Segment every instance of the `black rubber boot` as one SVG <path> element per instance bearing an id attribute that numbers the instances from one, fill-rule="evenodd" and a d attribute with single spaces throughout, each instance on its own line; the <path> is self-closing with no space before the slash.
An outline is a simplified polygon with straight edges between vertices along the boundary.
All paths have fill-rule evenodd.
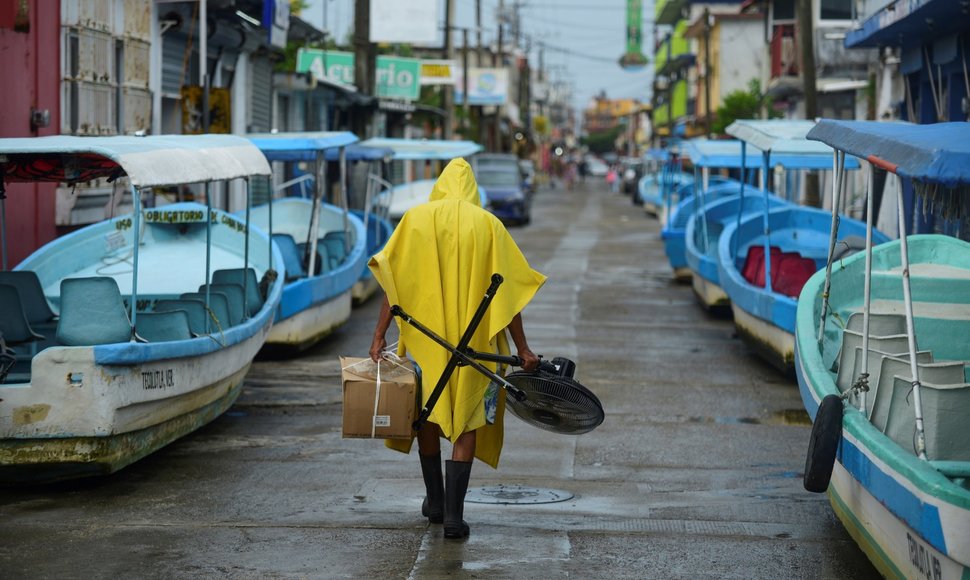
<path id="1" fill-rule="evenodd" d="M 419 455 L 423 476 L 426 488 L 426 496 L 423 502 L 421 511 L 422 515 L 428 518 L 431 523 L 439 524 L 443 522 L 444 514 L 444 488 L 441 465 L 441 457 L 440 452 L 432 456 Z"/>
<path id="2" fill-rule="evenodd" d="M 463 512 L 464 502 L 469 480 L 472 462 L 462 462 L 448 460 L 446 464 L 446 478 L 444 512 L 444 537 L 451 539 L 461 539 L 469 536 L 469 527 L 463 519 Z"/>

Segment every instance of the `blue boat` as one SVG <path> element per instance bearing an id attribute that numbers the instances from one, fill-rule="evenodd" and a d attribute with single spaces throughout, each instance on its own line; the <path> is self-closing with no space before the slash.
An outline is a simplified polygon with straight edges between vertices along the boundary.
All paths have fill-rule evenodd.
<path id="1" fill-rule="evenodd" d="M 802 400 L 814 423 L 805 479 L 808 491 L 828 493 L 831 506 L 851 535 L 885 578 L 969 578 L 970 572 L 970 439 L 967 428 L 970 394 L 967 373 L 970 344 L 970 243 L 938 234 L 906 235 L 909 216 L 901 209 L 897 212 L 901 239 L 876 246 L 870 239 L 866 250 L 815 274 L 804 287 L 798 302 L 796 340 L 796 369 Z M 965 223 L 970 219 L 970 123 L 911 124 L 823 120 L 807 135 L 837 149 L 839 156 L 854 155 L 911 183 L 924 204 L 942 217 Z M 868 227 L 872 232 L 872 193 L 867 191 Z M 902 186 L 897 189 L 898 208 L 905 208 Z"/>
<path id="2" fill-rule="evenodd" d="M 725 226 L 718 242 L 718 273 L 721 286 L 729 298 L 736 329 L 748 346 L 785 374 L 794 375 L 794 339 L 796 302 L 798 294 L 807 279 L 827 263 L 831 214 L 825 210 L 791 204 L 773 210 L 767 202 L 761 215 L 738 215 L 736 221 Z M 743 121 L 732 122 L 726 132 L 762 151 L 764 178 L 772 166 L 779 165 L 787 169 L 832 169 L 832 149 L 821 143 L 806 140 L 805 136 L 814 125 L 811 121 Z M 858 249 L 865 235 L 865 223 L 842 216 L 838 242 L 841 254 L 845 254 Z M 883 233 L 875 232 L 878 242 L 889 241 Z M 847 158 L 846 167 L 858 167 L 858 162 Z M 845 183 L 834 178 L 833 183 Z"/>
<path id="3" fill-rule="evenodd" d="M 282 258 L 269 237 L 240 218 L 195 202 L 143 208 L 142 197 L 152 198 L 154 189 L 198 183 L 207 200 L 210 183 L 270 174 L 264 156 L 244 138 L 203 134 L 198 136 L 78 137 L 64 136 L 0 140 L 0 170 L 5 181 L 50 181 L 70 184 L 104 178 L 126 184 L 132 194 L 133 213 L 93 224 L 44 245 L 11 271 L 0 272 L 0 334 L 14 352 L 13 367 L 0 362 L 0 482 L 43 482 L 113 473 L 215 419 L 235 402 L 252 360 L 267 338 L 282 292 Z"/>
<path id="4" fill-rule="evenodd" d="M 686 226 L 691 216 L 704 204 L 720 198 L 738 194 L 741 189 L 740 181 L 719 175 L 711 175 L 711 168 L 738 169 L 741 165 L 741 143 L 733 140 L 711 140 L 700 138 L 683 142 L 681 149 L 685 157 L 689 159 L 694 168 L 694 176 L 690 183 L 686 183 L 676 188 L 674 197 L 680 200 L 669 214 L 669 219 L 663 219 L 667 212 L 662 213 L 662 224 L 661 237 L 664 242 L 665 252 L 674 273 L 675 280 L 686 282 L 692 280 L 692 273 L 687 262 L 685 239 Z M 748 160 L 748 167 L 756 167 L 757 160 L 752 158 Z"/>
<path id="5" fill-rule="evenodd" d="M 401 162 L 429 161 L 446 162 L 458 157 L 470 157 L 483 150 L 482 146 L 472 141 L 386 138 L 372 138 L 362 142 L 365 146 L 392 150 L 392 160 Z M 436 180 L 435 176 L 425 179 L 413 179 L 407 174 L 404 183 L 395 185 L 376 202 L 387 207 L 387 214 L 392 223 L 397 223 L 409 208 L 427 201 Z M 483 209 L 488 206 L 487 192 L 480 186 L 479 191 Z"/>
<path id="6" fill-rule="evenodd" d="M 352 290 L 366 268 L 367 235 L 362 221 L 347 209 L 346 148 L 357 142 L 357 136 L 347 132 L 305 132 L 291 133 L 252 134 L 247 137 L 271 162 L 300 162 L 313 164 L 315 185 L 312 199 L 290 197 L 276 200 L 251 209 L 252 224 L 268 231 L 279 248 L 286 266 L 285 285 L 273 328 L 265 344 L 268 350 L 296 352 L 306 349 L 330 334 L 349 319 L 352 305 Z M 323 201 L 328 150 L 335 150 L 340 164 L 340 206 Z"/>

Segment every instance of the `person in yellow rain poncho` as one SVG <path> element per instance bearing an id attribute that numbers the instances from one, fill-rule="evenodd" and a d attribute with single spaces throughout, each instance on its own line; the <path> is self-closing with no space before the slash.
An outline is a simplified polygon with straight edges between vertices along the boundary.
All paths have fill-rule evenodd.
<path id="1" fill-rule="evenodd" d="M 453 159 L 444 169 L 433 188 L 428 202 L 409 209 L 383 249 L 370 260 L 369 267 L 386 293 L 369 355 L 377 362 L 386 347 L 385 335 L 391 321 L 390 304 L 400 305 L 409 315 L 452 344 L 457 344 L 477 309 L 495 272 L 505 278 L 468 346 L 476 351 L 506 354 L 510 351 L 505 331 L 510 333 L 525 370 L 534 370 L 540 361 L 529 347 L 524 333 L 521 312 L 545 281 L 545 276 L 533 270 L 503 225 L 495 216 L 480 207 L 478 186 L 471 168 L 464 159 Z M 443 523 L 446 538 L 465 538 L 470 532 L 462 518 L 464 499 L 474 456 L 497 469 L 502 446 L 505 395 L 483 375 L 470 367 L 457 367 L 426 423 L 417 434 L 420 460 L 427 493 L 421 512 L 433 523 Z M 399 354 L 407 353 L 417 362 L 423 376 L 422 405 L 426 402 L 452 354 L 407 324 L 400 324 Z M 448 438 L 453 444 L 452 460 L 446 462 L 445 477 L 442 481 L 440 437 Z M 389 448 L 409 453 L 414 440 L 387 440 Z M 494 371 L 494 363 L 483 363 Z"/>

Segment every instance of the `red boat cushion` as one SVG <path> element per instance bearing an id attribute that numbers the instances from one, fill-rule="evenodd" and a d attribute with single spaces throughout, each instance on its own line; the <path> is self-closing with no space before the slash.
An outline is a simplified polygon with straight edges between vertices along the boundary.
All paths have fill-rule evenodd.
<path id="1" fill-rule="evenodd" d="M 816 271 L 815 261 L 809 258 L 805 258 L 796 252 L 782 252 L 779 247 L 770 246 L 772 290 L 791 297 L 797 297 L 805 283 Z M 758 287 L 765 287 L 764 246 L 758 245 L 749 248 L 742 270 L 742 276 L 751 284 Z"/>

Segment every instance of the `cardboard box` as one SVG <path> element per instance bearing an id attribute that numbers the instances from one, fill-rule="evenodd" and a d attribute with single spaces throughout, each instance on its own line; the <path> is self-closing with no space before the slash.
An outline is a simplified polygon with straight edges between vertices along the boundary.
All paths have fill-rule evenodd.
<path id="1" fill-rule="evenodd" d="M 412 425 L 418 414 L 417 389 L 413 367 L 410 361 L 392 362 L 382 361 L 380 365 L 380 383 L 379 390 L 376 372 L 376 364 L 368 358 L 340 357 L 343 388 L 343 438 L 411 439 L 412 435 Z"/>

